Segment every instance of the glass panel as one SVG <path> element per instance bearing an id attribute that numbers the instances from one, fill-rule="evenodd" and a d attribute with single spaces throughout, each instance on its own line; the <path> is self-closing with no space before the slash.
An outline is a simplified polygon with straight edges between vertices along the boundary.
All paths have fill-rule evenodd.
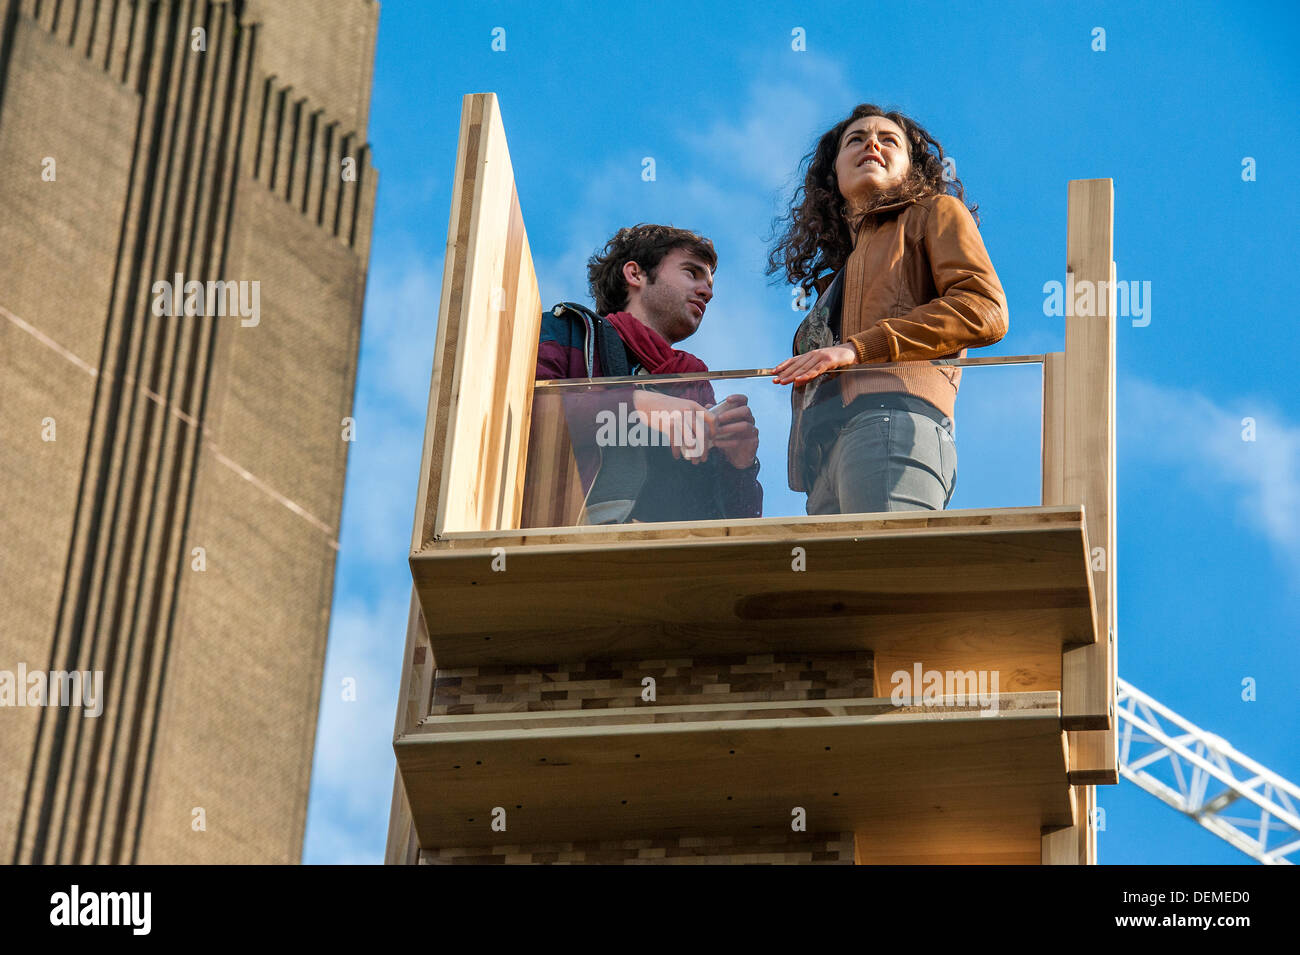
<path id="1" fill-rule="evenodd" d="M 1014 358 L 862 365 L 824 376 L 799 389 L 774 383 L 770 373 L 739 372 L 537 383 L 534 394 L 522 527 L 544 527 L 894 511 L 1033 506 L 1041 503 L 1042 368 L 1039 355 Z M 791 420 L 797 415 L 800 428 L 792 441 Z M 758 474 L 745 467 L 757 457 Z"/>

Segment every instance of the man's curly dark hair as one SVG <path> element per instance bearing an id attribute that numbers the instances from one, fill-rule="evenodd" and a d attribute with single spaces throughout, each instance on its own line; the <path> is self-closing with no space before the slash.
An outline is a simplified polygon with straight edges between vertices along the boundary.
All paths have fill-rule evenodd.
<path id="1" fill-rule="evenodd" d="M 964 187 L 958 178 L 946 179 L 942 146 L 920 125 L 898 111 L 886 111 L 875 104 L 859 104 L 850 114 L 821 136 L 813 150 L 803 157 L 800 167 L 805 170 L 802 183 L 793 194 L 789 213 L 773 222 L 773 236 L 778 236 L 768 256 L 767 275 L 782 273 L 789 284 L 800 286 L 806 293 L 815 288 L 820 294 L 845 264 L 852 249 L 855 230 L 879 208 L 902 199 L 951 194 L 965 203 Z M 868 205 L 853 215 L 839 190 L 834 166 L 843 133 L 851 123 L 870 116 L 882 116 L 896 123 L 904 132 L 909 145 L 910 169 L 900 184 L 872 197 Z M 978 226 L 978 206 L 968 206 Z"/>
<path id="2" fill-rule="evenodd" d="M 627 262 L 635 262 L 648 274 L 651 284 L 656 280 L 659 266 L 666 255 L 674 249 L 682 248 L 706 262 L 712 271 L 717 272 L 717 254 L 710 240 L 694 232 L 669 226 L 643 223 L 620 229 L 606 244 L 600 252 L 592 256 L 588 262 L 589 287 L 598 313 L 604 315 L 623 310 L 628 302 L 628 287 L 622 271 Z"/>

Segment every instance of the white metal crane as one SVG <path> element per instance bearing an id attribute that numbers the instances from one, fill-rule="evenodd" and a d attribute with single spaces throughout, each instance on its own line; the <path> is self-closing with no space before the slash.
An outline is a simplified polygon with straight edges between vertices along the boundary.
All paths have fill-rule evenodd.
<path id="1" fill-rule="evenodd" d="M 1223 739 L 1202 730 L 1122 679 L 1118 678 L 1118 754 L 1120 774 L 1263 864 L 1295 864 L 1289 856 L 1300 851 L 1300 788 L 1235 750 Z M 1259 814 L 1243 818 L 1224 815 L 1230 806 Z M 1236 806 L 1242 799 L 1254 806 Z"/>

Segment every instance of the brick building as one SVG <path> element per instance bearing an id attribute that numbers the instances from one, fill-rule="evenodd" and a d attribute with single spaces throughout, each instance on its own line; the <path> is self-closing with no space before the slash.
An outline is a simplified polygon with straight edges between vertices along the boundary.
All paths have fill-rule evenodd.
<path id="1" fill-rule="evenodd" d="M 379 5 L 369 0 L 0 0 L 0 610 L 0 670 L 103 672 L 103 712 L 94 719 L 69 706 L 4 706 L 0 715 L 0 853 L 13 862 L 295 862 L 301 853 L 336 554 L 376 179 L 365 137 Z M 176 284 L 176 316 L 162 282 Z"/>

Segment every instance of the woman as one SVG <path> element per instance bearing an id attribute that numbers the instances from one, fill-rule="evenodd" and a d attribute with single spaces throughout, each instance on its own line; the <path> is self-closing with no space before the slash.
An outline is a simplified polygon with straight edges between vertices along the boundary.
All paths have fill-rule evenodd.
<path id="1" fill-rule="evenodd" d="M 929 364 L 927 360 L 965 356 L 967 348 L 994 344 L 1006 334 L 1009 320 L 1005 297 L 978 231 L 974 208 L 967 210 L 961 181 L 947 177 L 942 148 L 921 126 L 902 114 L 864 103 L 823 135 L 804 161 L 806 173 L 769 259 L 768 274 L 781 273 L 792 284 L 819 293 L 816 305 L 794 335 L 793 355 L 775 367 L 775 383 L 793 384 L 789 469 L 790 488 L 808 492 L 808 514 L 851 513 L 944 508 L 951 499 L 957 479 L 953 416 L 961 369 Z M 908 360 L 918 365 L 826 375 L 829 370 Z"/>

